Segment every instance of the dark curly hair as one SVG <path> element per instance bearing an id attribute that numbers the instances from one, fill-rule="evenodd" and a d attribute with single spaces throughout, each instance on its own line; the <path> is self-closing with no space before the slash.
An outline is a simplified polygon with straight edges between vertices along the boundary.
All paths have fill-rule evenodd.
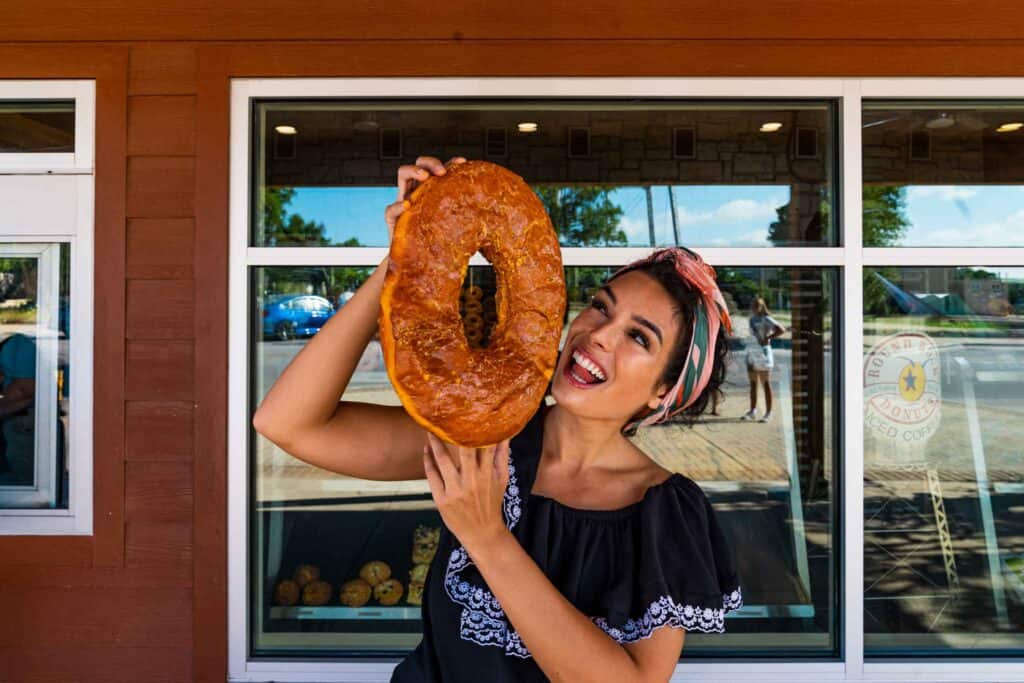
<path id="1" fill-rule="evenodd" d="M 686 355 L 690 345 L 695 308 L 699 300 L 698 293 L 680 277 L 671 260 L 652 263 L 645 263 L 625 269 L 609 278 L 606 283 L 628 272 L 640 270 L 660 283 L 675 301 L 677 317 L 681 317 L 680 330 L 666 366 L 654 385 L 654 389 L 663 384 L 674 386 L 685 365 Z M 710 378 L 707 385 L 693 403 L 684 410 L 677 419 L 691 428 L 706 408 L 713 395 L 717 394 L 719 400 L 724 396 L 721 387 L 725 380 L 729 355 L 728 341 L 724 326 L 720 326 L 714 344 L 714 357 Z M 623 430 L 623 435 L 632 436 L 637 432 L 635 427 L 630 431 Z M 646 411 L 646 406 L 639 409 L 635 415 L 639 415 Z"/>

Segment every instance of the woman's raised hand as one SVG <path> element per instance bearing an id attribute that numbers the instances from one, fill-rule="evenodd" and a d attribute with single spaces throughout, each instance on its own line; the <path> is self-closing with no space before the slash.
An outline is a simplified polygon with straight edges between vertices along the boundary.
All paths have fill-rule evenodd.
<path id="1" fill-rule="evenodd" d="M 430 156 L 420 156 L 413 165 L 403 165 L 399 167 L 397 174 L 398 200 L 387 207 L 385 211 L 385 219 L 389 232 L 389 245 L 393 237 L 393 232 L 399 216 L 409 207 L 407 198 L 418 185 L 429 178 L 430 174 L 443 175 L 446 171 L 446 166 L 466 162 L 465 158 L 460 156 L 452 157 L 447 164 L 442 164 L 438 158 Z"/>
<path id="2" fill-rule="evenodd" d="M 508 531 L 503 515 L 504 494 L 509 482 L 510 439 L 506 439 L 495 445 L 478 448 L 465 447 L 443 441 L 428 430 L 428 444 L 424 446 L 423 457 L 424 469 L 432 496 L 446 526 L 460 541 L 472 557 L 478 550 L 491 542 L 499 535 Z"/>

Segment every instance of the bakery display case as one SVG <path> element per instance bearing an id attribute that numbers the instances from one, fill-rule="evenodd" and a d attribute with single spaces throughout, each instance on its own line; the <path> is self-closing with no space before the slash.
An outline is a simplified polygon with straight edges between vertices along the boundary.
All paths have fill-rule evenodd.
<path id="1" fill-rule="evenodd" d="M 254 642 L 265 648 L 292 644 L 300 637 L 306 644 L 382 651 L 403 649 L 419 640 L 422 592 L 439 537 L 441 520 L 428 495 L 425 501 L 422 495 L 390 497 L 388 501 L 335 499 L 321 509 L 310 511 L 270 504 L 257 506 L 260 554 L 253 569 L 255 602 L 259 607 L 254 626 L 258 636 Z M 400 501 L 407 509 L 388 509 Z"/>

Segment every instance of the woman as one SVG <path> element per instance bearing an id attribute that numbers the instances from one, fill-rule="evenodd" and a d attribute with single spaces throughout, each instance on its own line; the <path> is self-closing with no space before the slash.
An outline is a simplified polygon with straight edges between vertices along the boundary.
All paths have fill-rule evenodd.
<path id="1" fill-rule="evenodd" d="M 616 272 L 571 324 L 549 388 L 556 405 L 541 404 L 521 433 L 490 448 L 469 449 L 442 442 L 415 423 L 402 408 L 338 401 L 359 358 L 374 333 L 387 258 L 349 301 L 300 352 L 271 389 L 253 420 L 255 428 L 299 459 L 351 476 L 380 480 L 426 479 L 445 525 L 423 595 L 423 641 L 394 671 L 392 681 L 513 681 L 668 680 L 680 656 L 686 630 L 723 631 L 724 612 L 743 603 L 732 557 L 710 504 L 694 481 L 661 468 L 626 438 L 640 425 L 654 424 L 681 413 L 691 419 L 700 413 L 724 377 L 724 326 L 731 324 L 711 269 L 690 252 L 675 248 Z M 398 170 L 399 200 L 384 211 L 390 232 L 408 204 L 403 200 L 418 183 L 447 171 L 437 158 L 422 157 Z"/>
<path id="2" fill-rule="evenodd" d="M 774 364 L 771 340 L 787 331 L 771 316 L 764 299 L 758 295 L 751 303 L 751 314 L 749 325 L 752 343 L 747 350 L 746 362 L 750 387 L 750 409 L 740 418 L 744 420 L 757 419 L 757 389 L 759 384 L 764 387 L 766 409 L 759 421 L 766 422 L 770 420 L 773 404 L 773 396 L 771 386 L 771 375 Z"/>

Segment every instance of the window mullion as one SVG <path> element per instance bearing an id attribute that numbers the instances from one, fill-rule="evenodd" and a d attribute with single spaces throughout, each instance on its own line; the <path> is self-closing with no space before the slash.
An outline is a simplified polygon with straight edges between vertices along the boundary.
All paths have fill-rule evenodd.
<path id="1" fill-rule="evenodd" d="M 845 80 L 840 112 L 841 142 L 840 156 L 841 162 L 842 241 L 844 253 L 842 310 L 840 327 L 843 331 L 842 353 L 844 387 L 839 394 L 842 398 L 843 436 L 837 493 L 841 497 L 843 518 L 841 543 L 842 571 L 842 650 L 846 665 L 847 680 L 859 680 L 864 674 L 863 541 L 864 516 L 863 483 L 863 402 L 862 361 L 863 338 L 862 158 L 861 121 L 861 82 L 856 79 Z"/>

